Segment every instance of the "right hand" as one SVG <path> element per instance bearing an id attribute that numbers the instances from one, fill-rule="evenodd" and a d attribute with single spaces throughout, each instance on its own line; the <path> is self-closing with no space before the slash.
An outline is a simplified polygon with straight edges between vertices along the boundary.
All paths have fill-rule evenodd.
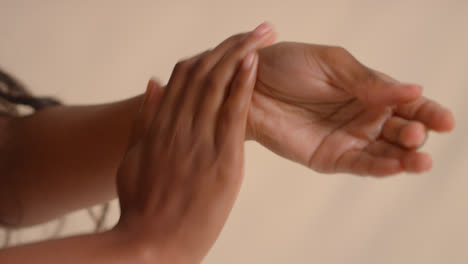
<path id="1" fill-rule="evenodd" d="M 232 208 L 241 184 L 243 171 L 244 143 L 248 110 L 255 82 L 258 62 L 257 50 L 271 43 L 273 34 L 272 30 L 261 34 L 261 28 L 247 34 L 231 37 L 212 50 L 178 63 L 175 67 L 162 97 L 159 86 L 154 81 L 150 81 L 142 108 L 135 123 L 128 149 L 119 169 L 117 177 L 117 186 L 121 209 L 121 217 L 114 230 L 133 241 L 149 247 L 149 258 L 158 263 L 199 263 L 215 242 Z"/>
<path id="2" fill-rule="evenodd" d="M 423 145 L 429 130 L 444 132 L 452 130 L 455 124 L 452 112 L 436 102 L 421 96 L 421 86 L 401 83 L 384 74 L 366 67 L 347 51 L 342 48 L 301 43 L 284 42 L 267 47 L 259 52 L 260 61 L 255 90 L 250 109 L 248 124 L 250 136 L 278 154 L 322 173 L 335 173 L 340 172 L 364 175 L 382 176 L 405 172 L 421 172 L 429 170 L 432 164 L 430 155 L 419 151 L 419 147 Z"/>

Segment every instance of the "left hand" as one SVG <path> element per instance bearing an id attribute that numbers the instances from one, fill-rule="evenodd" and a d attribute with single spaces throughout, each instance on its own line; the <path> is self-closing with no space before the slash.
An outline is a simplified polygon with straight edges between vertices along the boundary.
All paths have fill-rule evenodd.
<path id="1" fill-rule="evenodd" d="M 248 135 L 280 155 L 300 163 L 320 172 L 328 173 L 343 172 L 355 174 L 380 176 L 394 174 L 401 172 L 421 172 L 431 169 L 432 163 L 430 155 L 416 150 L 424 143 L 429 129 L 440 132 L 449 131 L 454 128 L 454 118 L 450 111 L 437 103 L 422 96 L 422 88 L 417 85 L 400 83 L 384 74 L 368 68 L 355 59 L 351 54 L 342 48 L 298 43 L 282 42 L 260 50 L 259 70 L 254 94 L 249 112 Z"/>
<path id="2" fill-rule="evenodd" d="M 217 239 L 227 219 L 238 194 L 243 177 L 244 144 L 248 111 L 255 82 L 258 64 L 257 49 L 264 47 L 271 34 L 264 28 L 269 25 L 263 24 L 241 38 L 235 36 L 227 39 L 213 49 L 191 58 L 179 62 L 174 68 L 173 72 L 162 96 L 160 87 L 152 80 L 148 86 L 148 91 L 142 107 L 134 125 L 128 148 L 117 175 L 117 187 L 122 212 L 118 224 L 113 230 L 117 236 L 140 247 L 149 261 L 156 263 L 200 263 Z"/>

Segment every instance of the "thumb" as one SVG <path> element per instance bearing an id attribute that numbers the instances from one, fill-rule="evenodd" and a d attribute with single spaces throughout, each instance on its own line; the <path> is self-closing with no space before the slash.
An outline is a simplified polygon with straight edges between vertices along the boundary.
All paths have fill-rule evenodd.
<path id="1" fill-rule="evenodd" d="M 343 89 L 356 97 L 361 101 L 369 105 L 393 105 L 405 103 L 416 99 L 420 97 L 422 93 L 422 87 L 418 85 L 412 84 L 401 83 L 389 76 L 367 67 L 361 63 L 352 55 L 346 50 L 340 47 L 330 47 L 325 50 L 326 56 L 322 57 L 331 73 L 332 80 L 338 87 Z"/>
<path id="2" fill-rule="evenodd" d="M 370 75 L 367 87 L 364 85 L 358 85 L 355 90 L 356 90 L 358 98 L 371 105 L 396 105 L 410 102 L 422 96 L 422 86 L 415 84 L 402 83 L 383 73 L 368 68 L 369 74 Z"/>

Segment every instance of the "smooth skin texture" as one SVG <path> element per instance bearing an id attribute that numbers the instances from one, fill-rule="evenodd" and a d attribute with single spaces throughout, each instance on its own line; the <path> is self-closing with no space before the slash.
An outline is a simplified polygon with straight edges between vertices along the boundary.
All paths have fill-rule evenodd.
<path id="1" fill-rule="evenodd" d="M 134 124 L 127 150 L 117 175 L 117 185 L 121 208 L 121 217 L 118 224 L 110 231 L 102 233 L 43 242 L 0 251 L 0 263 L 29 263 L 32 258 L 35 263 L 150 263 L 200 263 L 216 240 L 231 210 L 238 193 L 243 178 L 244 144 L 248 111 L 255 83 L 258 64 L 257 50 L 263 45 L 265 34 L 261 26 L 239 41 L 226 40 L 213 50 L 180 62 L 175 67 L 162 97 L 161 88 L 154 80 L 149 82 L 145 99 Z"/>
<path id="2" fill-rule="evenodd" d="M 363 65 L 343 48 L 300 43 L 282 42 L 260 50 L 259 72 L 249 116 L 249 130 L 253 138 L 278 154 L 322 173 L 335 173 L 340 172 L 361 175 L 381 176 L 392 175 L 402 172 L 420 173 L 431 169 L 432 161 L 429 154 L 418 151 L 427 138 L 429 131 L 448 132 L 454 128 L 455 122 L 451 112 L 436 102 L 422 96 L 422 87 L 413 84 L 401 83 L 386 75 Z"/>
<path id="3" fill-rule="evenodd" d="M 139 241 L 145 241 L 156 249 L 156 257 L 166 263 L 200 263 L 216 240 L 231 210 L 240 188 L 243 176 L 244 146 L 246 125 L 249 106 L 254 85 L 258 59 L 256 53 L 251 53 L 244 59 L 237 75 L 231 82 L 236 70 L 232 65 L 238 65 L 245 52 L 249 50 L 241 45 L 221 59 L 227 45 L 222 45 L 202 58 L 190 59 L 180 63 L 175 68 L 160 107 L 156 115 L 152 102 L 143 108 L 141 116 L 137 123 L 136 131 L 141 131 L 140 135 L 134 137 L 117 176 L 117 183 L 122 213 L 121 218 L 116 228 Z M 197 82 L 190 81 L 190 71 Z M 192 70 L 199 60 L 198 69 Z M 216 65 L 212 68 L 199 65 Z M 221 89 L 230 84 L 230 89 Z M 176 113 L 170 116 L 166 112 Z M 193 97 L 192 92 L 198 95 Z"/>
<path id="4" fill-rule="evenodd" d="M 6 122 L 0 118 L 2 131 L 0 138 L 0 198 L 0 224 L 17 227 L 28 226 L 51 220 L 70 212 L 108 201 L 117 197 L 115 182 L 116 173 L 127 146 L 132 124 L 145 96 L 141 95 L 123 101 L 100 105 L 82 106 L 60 106 L 48 108 L 25 117 L 10 119 Z M 266 30 L 259 40 L 259 49 L 269 45 L 274 41 L 275 35 L 270 25 L 259 29 Z M 230 47 L 245 39 L 247 33 L 233 35 L 225 41 Z M 155 92 L 162 96 L 164 89 L 156 89 Z"/>
<path id="5" fill-rule="evenodd" d="M 445 132 L 454 128 L 454 118 L 450 111 L 436 102 L 422 96 L 419 85 L 402 84 L 383 74 L 364 66 L 343 48 L 308 44 L 283 42 L 268 47 L 259 51 L 259 70 L 248 118 L 246 137 L 255 140 L 282 156 L 321 172 L 345 172 L 354 174 L 379 176 L 395 174 L 401 172 L 423 172 L 431 168 L 431 160 L 428 154 L 418 152 L 418 148 L 426 140 L 428 131 Z M 110 104 L 91 106 L 61 106 L 44 110 L 27 117 L 9 120 L 0 136 L 0 162 L 1 175 L 0 194 L 4 194 L 5 199 L 0 199 L 0 219 L 14 226 L 32 225 L 58 217 L 68 212 L 116 198 L 115 177 L 117 169 L 127 146 L 132 122 L 141 105 L 143 95 L 126 100 Z M 275 37 L 274 31 L 270 28 L 264 38 L 262 47 L 272 43 Z M 240 34 L 230 38 L 230 42 L 239 42 L 246 34 Z M 154 89 L 162 97 L 164 89 Z"/>

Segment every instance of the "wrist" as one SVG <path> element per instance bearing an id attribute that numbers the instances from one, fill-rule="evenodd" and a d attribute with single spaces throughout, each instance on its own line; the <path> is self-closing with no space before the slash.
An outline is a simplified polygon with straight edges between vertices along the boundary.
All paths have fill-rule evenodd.
<path id="1" fill-rule="evenodd" d="M 121 218 L 116 226 L 110 231 L 117 241 L 118 239 L 122 247 L 128 250 L 127 256 L 135 261 L 130 263 L 153 264 L 198 264 L 200 263 L 195 256 L 192 256 L 179 248 L 171 242 L 171 237 L 166 237 L 155 230 L 153 223 L 146 223 L 140 219 L 126 219 L 124 220 Z"/>
<path id="2" fill-rule="evenodd" d="M 250 126 L 248 124 L 246 128 L 245 141 L 248 141 L 255 140 L 253 134 L 252 135 L 250 128 L 249 130 Z"/>
<path id="3" fill-rule="evenodd" d="M 248 141 L 255 140 L 255 131 L 254 127 L 252 123 L 251 112 L 250 108 L 249 110 L 249 114 L 246 125 L 245 141 Z M 251 105 L 250 107 L 252 107 Z"/>
<path id="4" fill-rule="evenodd" d="M 121 229 L 118 225 L 112 229 L 104 233 L 103 234 L 113 240 L 115 246 L 115 250 L 121 252 L 121 257 L 129 263 L 146 264 L 152 263 L 157 264 L 165 264 L 171 262 L 163 261 L 156 247 L 144 239 L 139 238 L 136 234 L 131 234 Z M 126 261 L 123 261 L 123 263 L 127 263 Z"/>

